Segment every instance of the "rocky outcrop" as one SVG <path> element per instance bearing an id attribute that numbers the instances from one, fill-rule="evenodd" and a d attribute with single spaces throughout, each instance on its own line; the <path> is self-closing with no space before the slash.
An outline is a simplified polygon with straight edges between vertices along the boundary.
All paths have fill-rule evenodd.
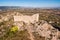
<path id="1" fill-rule="evenodd" d="M 49 23 L 43 20 L 40 20 L 40 22 L 38 21 L 38 17 L 35 17 L 36 15 L 35 16 L 33 15 L 33 16 L 20 16 L 20 17 L 17 17 L 20 18 L 19 20 L 15 18 L 17 18 L 16 16 L 14 18 L 15 25 L 18 25 L 18 27 L 20 31 L 23 30 L 27 29 L 28 33 L 30 34 L 31 37 L 30 38 L 31 38 L 31 40 L 34 40 L 34 35 L 33 35 L 33 32 L 37 33 L 39 36 L 41 36 L 41 37 L 45 37 L 45 40 L 58 40 L 58 33 L 59 33 L 59 30 L 55 28 L 50 24 Z M 32 17 L 35 17 L 35 18 L 32 19 Z M 32 20 L 30 20 L 31 18 Z M 35 22 L 34 20 L 36 20 Z M 18 23 L 17 21 L 19 21 Z M 27 18 L 30 18 L 30 19 Z M 29 23 L 27 24 L 27 23 Z M 38 16 L 38 15 L 37 15 Z M 26 19 L 25 19 L 26 18 Z M 17 21 L 16 20 L 17 20 Z M 16 22 L 15 21 L 16 21 Z M 60 39 L 59 40 L 60 40 Z"/>
<path id="2" fill-rule="evenodd" d="M 27 30 L 28 33 L 30 37 L 29 37 L 31 40 L 35 40 L 36 38 L 33 33 L 34 33 L 40 37 L 44 37 L 45 38 L 45 40 L 60 40 L 60 35 L 59 34 L 60 34 L 60 31 L 51 25 L 52 25 L 45 21 L 44 20 L 39 20 L 39 15 L 38 14 L 37 15 L 36 14 L 31 16 L 23 15 L 22 14 L 19 16 L 19 21 L 18 18 L 15 16 L 16 18 L 14 18 L 14 21 L 12 25 L 17 25 L 19 33 L 20 31 Z M 11 17 L 7 15 L 7 16 L 0 19 L 3 19 L 1 21 L 4 20 L 4 21 L 8 21 Z M 2 32 L 0 32 L 0 34 L 2 34 Z M 50 22 L 51 23 L 52 21 Z M 3 31 L 3 30 L 0 30 Z M 37 17 L 36 16 L 37 16 Z M 12 18 L 13 19 L 13 18 Z M 17 18 L 17 19 L 16 18 Z M 16 21 L 17 20 L 17 21 Z M 10 22 L 9 22 L 10 23 Z M 10 25 L 10 24 L 9 25 Z M 5 34 L 4 35 L 5 35 Z"/>
<path id="3" fill-rule="evenodd" d="M 39 26 L 38 24 L 38 28 L 36 30 L 39 35 L 46 38 L 44 39 L 47 40 L 47 39 L 50 40 L 48 39 L 54 40 L 52 39 L 57 40 L 57 37 L 58 33 L 57 35 L 58 30 L 54 28 L 52 28 L 54 27 L 46 22 L 45 21 L 42 25 L 42 22 Z"/>
<path id="4" fill-rule="evenodd" d="M 24 22 L 20 22 L 19 25 L 21 25 L 17 27 L 20 27 L 20 31 L 22 28 L 23 30 L 27 29 L 29 31 L 27 32 L 31 34 L 29 35 L 32 37 L 29 37 L 33 39 L 31 40 L 34 40 L 35 35 L 34 37 L 33 32 L 34 32 L 40 36 L 43 37 L 45 37 L 45 40 L 58 40 L 59 32 L 59 30 L 55 28 L 50 24 L 45 21 L 40 21 L 42 22 L 38 22 L 33 24 L 32 23 L 28 25 L 23 23 Z M 17 24 L 18 26 L 18 23 Z M 59 38 L 59 40 L 60 40 L 60 39 Z"/>

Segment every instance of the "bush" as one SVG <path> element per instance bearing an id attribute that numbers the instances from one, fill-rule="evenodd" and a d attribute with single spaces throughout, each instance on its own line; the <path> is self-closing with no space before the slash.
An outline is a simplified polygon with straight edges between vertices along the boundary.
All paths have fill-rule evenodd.
<path id="1" fill-rule="evenodd" d="M 17 32 L 18 30 L 18 26 L 14 26 L 9 30 L 12 32 Z"/>

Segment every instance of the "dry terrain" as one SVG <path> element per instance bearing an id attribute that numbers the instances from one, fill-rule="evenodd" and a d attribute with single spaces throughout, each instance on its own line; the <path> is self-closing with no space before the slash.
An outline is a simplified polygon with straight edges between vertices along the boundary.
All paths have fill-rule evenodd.
<path id="1" fill-rule="evenodd" d="M 20 8 L 13 9 L 9 8 L 11 9 L 2 9 L 4 10 L 0 9 L 0 40 L 60 40 L 60 33 L 59 35 L 60 31 L 60 9 L 47 9 L 33 8 L 22 8 L 18 9 Z M 18 16 L 25 15 L 31 16 L 35 14 L 39 14 L 39 21 L 34 23 L 30 23 L 28 26 L 25 22 L 20 21 L 22 22 L 14 22 L 14 16 Z M 32 18 L 31 20 L 33 20 Z M 19 31 L 18 29 L 19 27 Z M 23 17 L 23 19 L 24 19 L 24 18 Z"/>

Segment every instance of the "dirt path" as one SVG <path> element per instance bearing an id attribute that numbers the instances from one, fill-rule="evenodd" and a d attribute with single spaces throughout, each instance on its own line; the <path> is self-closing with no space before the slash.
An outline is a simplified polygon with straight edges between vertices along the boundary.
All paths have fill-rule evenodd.
<path id="1" fill-rule="evenodd" d="M 32 28 L 32 25 L 27 25 L 27 30 L 30 36 L 30 39 L 33 40 L 34 40 L 34 36 L 32 32 L 31 28 L 32 30 L 31 26 Z"/>

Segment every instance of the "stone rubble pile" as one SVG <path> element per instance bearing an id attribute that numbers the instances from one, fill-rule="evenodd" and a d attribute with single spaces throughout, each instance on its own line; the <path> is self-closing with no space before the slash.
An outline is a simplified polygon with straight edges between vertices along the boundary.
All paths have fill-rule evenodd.
<path id="1" fill-rule="evenodd" d="M 26 24 L 22 22 L 18 23 L 16 23 L 18 26 L 20 31 L 23 30 L 27 29 L 31 31 L 32 33 L 35 32 L 38 34 L 39 34 L 39 36 L 45 37 L 45 40 L 60 40 L 58 37 L 60 32 L 59 33 L 58 29 L 55 28 L 51 25 L 45 21 L 41 21 L 39 24 L 39 22 L 32 24 L 32 23 L 28 25 L 30 27 L 26 27 L 28 26 Z"/>
<path id="2" fill-rule="evenodd" d="M 52 28 L 54 27 L 46 22 L 43 22 L 45 23 L 40 23 L 42 24 L 38 25 L 36 30 L 39 35 L 40 36 L 45 37 L 45 40 L 50 40 L 48 39 L 53 40 L 58 40 L 58 30 L 54 28 Z"/>

